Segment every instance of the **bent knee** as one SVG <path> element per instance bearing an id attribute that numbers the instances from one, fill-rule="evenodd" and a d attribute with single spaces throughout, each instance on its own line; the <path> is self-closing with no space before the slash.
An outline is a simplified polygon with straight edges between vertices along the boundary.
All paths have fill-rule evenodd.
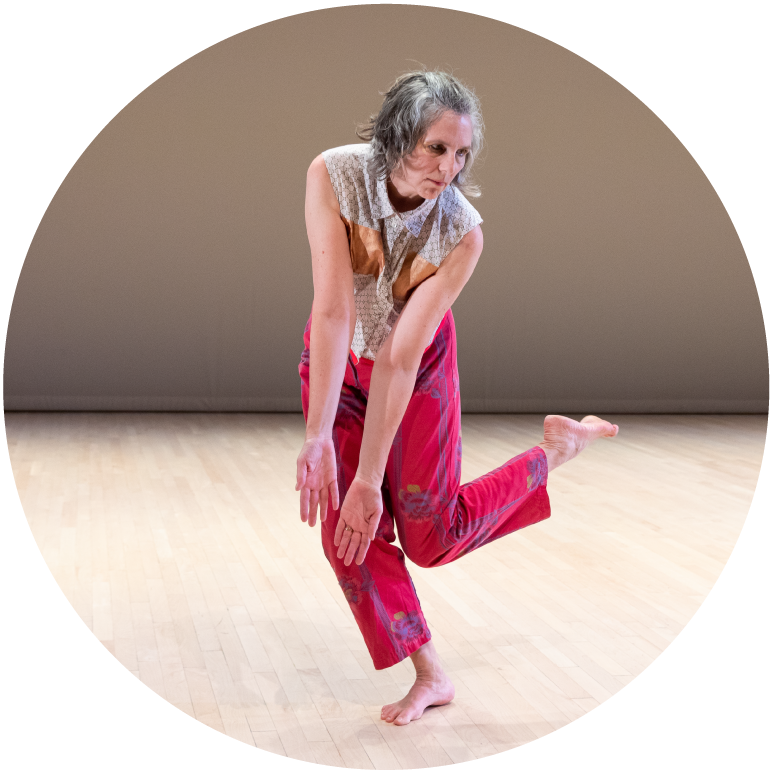
<path id="1" fill-rule="evenodd" d="M 435 550 L 427 549 L 426 545 L 418 545 L 409 543 L 401 545 L 406 556 L 413 563 L 419 567 L 424 568 L 430 568 L 441 565 L 445 551 L 438 555 Z"/>

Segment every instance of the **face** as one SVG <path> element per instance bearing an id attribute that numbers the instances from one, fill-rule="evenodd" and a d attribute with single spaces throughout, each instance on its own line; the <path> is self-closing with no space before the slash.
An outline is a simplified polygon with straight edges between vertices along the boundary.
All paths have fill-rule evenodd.
<path id="1" fill-rule="evenodd" d="M 402 168 L 398 168 L 391 174 L 392 182 L 402 196 L 412 196 L 417 195 L 425 199 L 434 199 L 448 186 L 465 165 L 466 157 L 470 150 L 473 134 L 472 119 L 467 115 L 459 115 L 451 111 L 446 111 L 430 126 L 426 134 L 417 144 L 412 153 L 403 158 Z"/>

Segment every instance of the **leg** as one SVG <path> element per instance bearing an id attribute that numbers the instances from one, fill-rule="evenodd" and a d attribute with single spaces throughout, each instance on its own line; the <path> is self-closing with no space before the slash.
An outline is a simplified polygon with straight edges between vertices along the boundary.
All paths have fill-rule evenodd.
<path id="1" fill-rule="evenodd" d="M 547 473 L 575 455 L 598 436 L 613 436 L 618 429 L 594 417 L 588 417 L 580 423 L 558 416 L 549 416 L 545 421 L 545 441 L 488 474 L 463 486 L 459 484 L 461 459 L 460 408 L 453 317 L 449 313 L 422 360 L 413 395 L 393 444 L 386 473 L 391 504 L 402 545 L 411 560 L 426 567 L 447 563 L 490 541 L 548 517 L 550 513 L 546 487 Z M 442 668 L 436 651 L 430 641 L 411 655 L 416 671 L 416 681 L 404 699 L 382 708 L 382 719 L 401 726 L 419 718 L 428 706 L 445 704 L 454 698 L 454 686 Z"/>
<path id="2" fill-rule="evenodd" d="M 545 449 L 537 446 L 519 455 L 483 477 L 461 486 L 460 398 L 457 373 L 455 336 L 452 315 L 448 312 L 421 363 L 414 392 L 396 436 L 386 469 L 393 511 L 401 545 L 408 557 L 420 566 L 429 567 L 447 563 L 495 539 L 549 517 L 550 511 L 546 485 L 548 468 Z"/>
<path id="3" fill-rule="evenodd" d="M 386 499 L 379 529 L 363 564 L 346 566 L 338 558 L 333 539 L 340 512 L 329 506 L 326 519 L 321 525 L 323 550 L 334 571 L 366 643 L 376 669 L 381 669 L 394 665 L 428 642 L 431 637 L 411 580 L 406 568 L 403 551 L 394 545 L 395 535 L 393 518 Z M 360 374 L 351 360 L 347 366 L 333 429 L 338 466 L 338 481 L 341 503 L 357 469 L 369 386 L 369 372 Z M 299 368 L 304 415 L 308 410 L 310 321 L 305 336 L 306 345 Z"/>
<path id="4" fill-rule="evenodd" d="M 449 311 L 422 359 L 412 397 L 394 440 L 386 470 L 389 498 L 403 549 L 412 560 L 423 567 L 448 562 L 493 539 L 549 516 L 549 504 L 545 487 L 547 470 L 544 450 L 537 448 L 518 457 L 494 472 L 466 486 L 460 486 L 461 447 L 460 436 L 460 408 L 453 319 Z M 420 718 L 427 707 L 449 703 L 455 695 L 453 684 L 443 669 L 433 645 L 429 642 L 410 656 L 416 669 L 416 681 L 402 700 L 383 707 L 381 718 L 398 726 Z"/>
<path id="5" fill-rule="evenodd" d="M 452 317 L 449 312 L 421 362 L 414 392 L 394 441 L 387 468 L 392 507 L 402 547 L 410 559 L 424 567 L 446 564 L 491 541 L 549 517 L 550 509 L 546 485 L 548 473 L 575 456 L 596 438 L 615 436 L 618 427 L 591 415 L 579 422 L 560 416 L 546 416 L 544 441 L 489 473 L 464 485 L 460 485 L 461 448 L 460 433 L 460 400 L 456 362 L 455 334 Z"/>

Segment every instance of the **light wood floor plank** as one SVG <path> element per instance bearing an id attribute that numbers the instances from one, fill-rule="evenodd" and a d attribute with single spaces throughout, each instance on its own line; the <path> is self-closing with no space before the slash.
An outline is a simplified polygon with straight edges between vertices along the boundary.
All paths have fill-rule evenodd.
<path id="1" fill-rule="evenodd" d="M 323 719 L 330 735 L 343 760 L 346 767 L 358 769 L 370 769 L 374 768 L 357 735 L 356 726 L 344 718 L 332 718 L 324 716 Z"/>
<path id="2" fill-rule="evenodd" d="M 258 748 L 279 755 L 286 756 L 281 740 L 277 732 L 273 731 L 264 731 L 256 732 L 252 731 L 254 743 Z"/>
<path id="3" fill-rule="evenodd" d="M 302 416 L 275 414 L 18 414 L 6 415 L 8 444 L 19 494 L 40 550 L 69 601 L 108 651 L 155 692 L 204 724 L 269 752 L 326 765 L 359 769 L 425 768 L 483 758 L 547 734 L 583 715 L 619 691 L 659 655 L 690 620 L 721 572 L 743 524 L 757 479 L 766 429 L 766 416 L 618 416 L 621 433 L 613 442 L 601 442 L 549 477 L 552 518 L 434 570 L 409 566 L 438 650 L 457 688 L 454 703 L 427 711 L 422 720 L 401 728 L 380 722 L 381 705 L 402 698 L 414 676 L 409 662 L 376 672 L 346 601 L 321 550 L 319 530 L 300 524 L 294 481 L 295 457 L 304 432 Z M 486 473 L 541 439 L 541 416 L 464 416 L 462 482 Z"/>

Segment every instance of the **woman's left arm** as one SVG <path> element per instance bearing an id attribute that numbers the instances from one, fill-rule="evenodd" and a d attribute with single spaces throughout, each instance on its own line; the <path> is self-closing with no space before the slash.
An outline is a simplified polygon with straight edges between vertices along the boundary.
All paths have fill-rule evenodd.
<path id="1" fill-rule="evenodd" d="M 423 354 L 442 319 L 469 279 L 483 249 L 482 229 L 478 226 L 463 237 L 457 246 L 448 254 L 435 274 L 424 281 L 414 290 L 383 345 L 379 350 L 373 368 L 358 468 L 343 503 L 334 541 L 340 557 L 348 566 L 356 556 L 356 563 L 361 564 L 371 541 L 374 537 L 382 510 L 381 489 L 385 468 L 392 442 L 410 400 Z M 352 526 L 353 532 L 344 530 L 346 525 Z"/>

